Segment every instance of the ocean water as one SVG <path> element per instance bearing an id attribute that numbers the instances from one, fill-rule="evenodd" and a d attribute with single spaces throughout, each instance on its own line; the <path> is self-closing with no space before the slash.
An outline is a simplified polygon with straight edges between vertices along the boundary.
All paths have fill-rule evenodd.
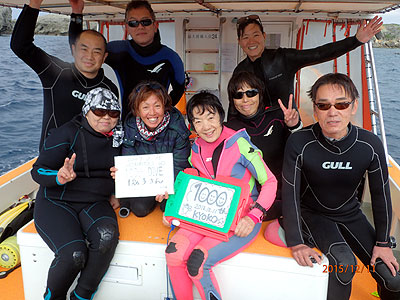
<path id="1" fill-rule="evenodd" d="M 40 82 L 36 74 L 12 52 L 9 45 L 11 36 L 0 36 L 0 91 L 0 175 L 37 156 L 42 120 L 42 90 Z M 400 108 L 400 49 L 375 49 L 374 51 L 383 110 L 389 153 L 400 164 L 400 130 L 396 129 L 399 124 Z M 44 48 L 49 54 L 54 55 L 66 61 L 72 61 L 67 37 L 47 36 L 35 36 L 35 45 Z"/>

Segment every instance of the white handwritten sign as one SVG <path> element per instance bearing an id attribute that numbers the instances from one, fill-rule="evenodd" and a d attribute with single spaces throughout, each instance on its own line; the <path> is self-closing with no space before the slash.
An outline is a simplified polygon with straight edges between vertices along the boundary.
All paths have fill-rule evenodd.
<path id="1" fill-rule="evenodd" d="M 234 189 L 213 184 L 194 179 L 190 179 L 179 210 L 179 215 L 198 221 L 221 228 L 225 227 L 224 226 L 235 191 Z"/>
<path id="2" fill-rule="evenodd" d="M 115 157 L 115 166 L 118 170 L 115 175 L 115 180 L 116 198 L 154 196 L 160 194 L 164 194 L 166 190 L 170 194 L 174 194 L 174 180 L 173 157 L 173 153 L 165 153 L 163 154 L 133 155 Z"/>

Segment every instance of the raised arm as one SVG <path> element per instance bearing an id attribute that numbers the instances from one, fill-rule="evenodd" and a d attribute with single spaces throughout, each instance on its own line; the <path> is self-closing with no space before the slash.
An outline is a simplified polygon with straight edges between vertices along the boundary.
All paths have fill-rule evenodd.
<path id="1" fill-rule="evenodd" d="M 343 39 L 339 41 L 329 43 L 315 48 L 302 50 L 288 49 L 286 53 L 286 57 L 289 63 L 288 65 L 292 68 L 291 71 L 294 72 L 306 66 L 312 65 L 328 61 L 337 58 L 369 41 L 375 34 L 379 32 L 382 24 L 382 18 L 375 17 L 367 24 L 365 20 L 358 29 L 358 30 L 355 36 Z"/>
<path id="2" fill-rule="evenodd" d="M 70 46 L 75 43 L 76 37 L 82 32 L 83 28 L 83 15 L 82 15 L 84 7 L 84 1 L 82 0 L 69 0 L 72 10 L 71 18 L 70 20 L 68 36 L 69 36 L 69 42 Z"/>
<path id="3" fill-rule="evenodd" d="M 34 33 L 40 6 L 43 0 L 32 0 L 29 5 L 25 5 L 14 27 L 11 39 L 10 46 L 13 52 L 37 73 L 41 73 L 45 69 L 46 69 L 51 62 L 51 60 L 55 58 L 47 54 L 46 52 L 34 45 Z"/>

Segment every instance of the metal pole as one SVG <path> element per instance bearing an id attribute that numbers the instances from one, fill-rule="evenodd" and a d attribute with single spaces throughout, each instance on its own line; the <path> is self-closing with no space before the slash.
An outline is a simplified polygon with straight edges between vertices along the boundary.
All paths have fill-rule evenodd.
<path id="1" fill-rule="evenodd" d="M 375 91 L 376 103 L 378 111 L 377 114 L 379 120 L 380 132 L 383 145 L 385 153 L 387 163 L 389 163 L 389 159 L 387 145 L 386 135 L 384 125 L 383 115 L 380 96 L 376 73 L 375 64 L 372 47 L 372 43 L 370 40 L 366 45 L 366 55 L 368 52 L 367 65 L 368 83 L 369 87 L 370 105 L 374 112 L 375 107 L 374 103 L 375 103 L 372 92 L 372 79 L 373 81 L 373 86 Z M 376 124 L 376 120 L 375 121 L 375 126 L 374 133 L 377 134 Z M 372 119 L 375 119 L 375 116 L 374 114 Z"/>
<path id="2" fill-rule="evenodd" d="M 219 28 L 218 32 L 219 36 L 219 43 L 218 47 L 219 51 L 218 52 L 218 65 L 219 63 L 218 72 L 218 85 L 219 97 L 221 97 L 221 87 L 222 69 L 222 37 L 223 27 L 223 23 L 225 23 L 226 19 L 225 17 L 221 17 L 219 21 Z"/>

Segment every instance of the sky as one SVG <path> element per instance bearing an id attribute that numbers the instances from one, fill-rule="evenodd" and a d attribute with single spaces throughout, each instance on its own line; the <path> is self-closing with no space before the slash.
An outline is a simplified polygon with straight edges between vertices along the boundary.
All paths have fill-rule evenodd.
<path id="1" fill-rule="evenodd" d="M 398 9 L 381 15 L 383 18 L 384 24 L 400 24 L 400 9 Z M 12 18 L 15 19 L 17 18 L 20 12 L 20 10 L 18 9 L 14 9 L 13 7 L 12 12 Z"/>

